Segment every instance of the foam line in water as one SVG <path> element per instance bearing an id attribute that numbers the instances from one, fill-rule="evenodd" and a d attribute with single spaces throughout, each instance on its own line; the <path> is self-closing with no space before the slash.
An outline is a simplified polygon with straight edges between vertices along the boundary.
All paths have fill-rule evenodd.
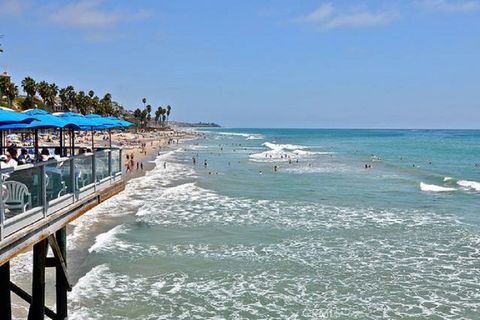
<path id="1" fill-rule="evenodd" d="M 288 144 L 277 144 L 270 142 L 266 142 L 261 145 L 263 145 L 271 149 L 272 150 L 278 151 L 283 150 L 292 150 L 303 149 L 307 149 L 308 147 L 300 145 Z"/>
<path id="2" fill-rule="evenodd" d="M 465 188 L 472 189 L 476 191 L 480 191 L 480 182 L 465 180 L 460 180 L 456 183 L 460 186 Z"/>
<path id="3" fill-rule="evenodd" d="M 123 234 L 127 232 L 127 230 L 123 225 L 119 225 L 106 232 L 101 234 L 96 237 L 94 245 L 93 245 L 88 249 L 89 253 L 105 250 L 114 245 L 118 247 L 119 243 L 117 236 L 119 234 Z"/>
<path id="4" fill-rule="evenodd" d="M 453 188 L 440 186 L 431 184 L 427 184 L 422 182 L 420 182 L 420 188 L 422 191 L 429 192 L 448 192 L 455 191 L 458 189 Z"/>

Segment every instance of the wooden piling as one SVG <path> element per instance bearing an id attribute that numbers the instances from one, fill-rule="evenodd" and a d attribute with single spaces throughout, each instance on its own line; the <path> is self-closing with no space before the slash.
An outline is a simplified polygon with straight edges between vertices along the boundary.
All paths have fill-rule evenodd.
<path id="1" fill-rule="evenodd" d="M 10 274 L 10 263 L 6 261 L 0 268 L 0 320 L 11 320 L 12 316 L 11 309 Z"/>
<path id="2" fill-rule="evenodd" d="M 62 268 L 61 264 L 57 263 L 56 268 L 56 299 L 57 315 L 58 319 L 67 319 L 68 312 L 67 305 L 67 292 L 69 285 Z M 56 239 L 62 255 L 65 265 L 67 264 L 67 256 L 66 258 L 67 250 L 66 251 L 67 243 L 67 239 L 66 226 L 64 226 L 56 232 Z"/>
<path id="3" fill-rule="evenodd" d="M 47 240 L 45 239 L 34 245 L 33 250 L 33 261 L 32 284 L 32 299 L 30 307 L 28 316 L 28 320 L 43 320 L 45 316 L 45 273 L 47 248 Z"/>

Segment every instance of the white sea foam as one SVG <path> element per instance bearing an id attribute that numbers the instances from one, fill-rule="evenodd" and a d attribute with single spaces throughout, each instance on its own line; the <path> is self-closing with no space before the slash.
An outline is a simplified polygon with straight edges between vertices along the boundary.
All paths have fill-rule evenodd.
<path id="1" fill-rule="evenodd" d="M 265 142 L 265 143 L 261 144 L 271 149 L 272 150 L 278 151 L 283 150 L 290 150 L 307 149 L 308 147 L 300 145 L 288 144 L 277 144 L 269 142 Z"/>
<path id="2" fill-rule="evenodd" d="M 140 272 L 124 274 L 105 264 L 94 267 L 75 286 L 71 295 L 73 319 L 90 319 L 107 318 L 113 314 L 125 314 L 118 319 L 139 318 L 146 319 L 195 318 L 264 318 L 293 318 L 299 314 L 306 318 L 330 317 L 343 318 L 363 318 L 386 311 L 389 318 L 424 318 L 434 314 L 446 319 L 460 318 L 466 308 L 473 310 L 479 306 L 476 285 L 478 270 L 477 260 L 479 236 L 452 227 L 451 221 L 429 217 L 427 227 L 401 229 L 402 237 L 385 237 L 382 232 L 362 233 L 357 240 L 327 232 L 315 235 L 293 236 L 271 243 L 246 243 L 202 244 L 195 241 L 185 244 L 165 244 L 162 248 L 166 258 L 197 258 L 204 262 L 208 261 L 217 266 L 226 264 L 227 268 L 217 267 L 214 272 L 186 272 L 160 268 L 154 275 L 144 275 Z M 402 215 L 392 214 L 391 219 L 402 223 Z"/>
<path id="3" fill-rule="evenodd" d="M 479 307 L 479 294 L 476 286 L 479 275 L 478 262 L 480 236 L 462 228 L 454 216 L 424 210 L 335 207 L 309 202 L 242 198 L 225 196 L 199 186 L 191 179 L 175 176 L 175 172 L 190 172 L 187 165 L 168 163 L 167 169 L 153 170 L 147 183 L 138 184 L 132 192 L 143 201 L 137 212 L 135 225 L 149 230 L 175 230 L 181 241 L 161 241 L 153 243 L 125 242 L 129 247 L 128 253 L 120 246 L 100 245 L 97 254 L 110 254 L 111 263 L 96 266 L 81 278 L 71 294 L 73 319 L 131 318 L 140 319 L 206 318 L 367 318 L 376 315 L 386 318 L 427 318 L 433 314 L 446 319 L 460 318 L 465 309 L 474 310 Z M 211 241 L 191 235 L 191 231 L 225 232 L 243 230 L 251 234 L 262 233 L 261 241 Z M 153 271 L 139 268 L 132 271 L 123 264 L 124 259 L 130 259 L 136 263 L 151 263 L 157 258 L 158 264 Z M 185 265 L 200 261 L 194 271 Z M 110 229 L 113 239 L 120 234 Z"/>
<path id="4" fill-rule="evenodd" d="M 119 225 L 106 232 L 101 234 L 96 237 L 95 242 L 88 250 L 90 253 L 98 251 L 107 250 L 113 246 L 119 247 L 122 243 L 118 240 L 117 235 L 126 233 L 127 229 L 123 225 Z"/>
<path id="5" fill-rule="evenodd" d="M 450 177 L 447 176 L 443 178 L 444 183 L 445 182 L 453 180 L 453 179 L 454 178 Z"/>
<path id="6" fill-rule="evenodd" d="M 166 187 L 176 180 L 190 177 L 191 178 L 195 177 L 195 172 L 189 167 L 171 162 L 172 158 L 178 151 L 174 150 L 158 156 L 155 161 L 156 167 L 152 170 L 147 172 L 145 176 L 131 180 L 126 185 L 125 190 L 113 197 L 106 200 L 71 223 L 74 228 L 73 233 L 69 236 L 68 249 L 74 249 L 79 248 L 85 238 L 91 234 L 89 231 L 93 228 L 98 227 L 99 220 L 124 216 L 138 211 L 145 205 L 145 201 L 151 198 L 151 194 L 157 192 L 158 188 Z M 164 162 L 167 162 L 166 168 L 163 167 Z"/>
<path id="7" fill-rule="evenodd" d="M 264 139 L 264 136 L 260 134 L 253 134 L 243 133 L 225 132 L 214 132 L 217 134 L 227 136 L 238 136 L 246 138 L 246 140 L 257 140 Z"/>
<path id="8" fill-rule="evenodd" d="M 480 182 L 465 180 L 460 180 L 456 183 L 460 186 L 465 188 L 472 189 L 476 191 L 480 191 Z"/>
<path id="9" fill-rule="evenodd" d="M 427 184 L 422 182 L 420 182 L 420 188 L 422 191 L 431 192 L 449 192 L 457 190 L 454 188 L 440 186 L 431 184 Z"/>
<path id="10" fill-rule="evenodd" d="M 307 158 L 312 157 L 316 155 L 333 155 L 333 152 L 309 151 L 307 146 L 298 145 L 290 144 L 278 144 L 270 142 L 266 142 L 261 144 L 271 150 L 251 154 L 249 157 L 251 161 L 259 162 L 286 161 L 293 160 L 301 158 Z"/>
<path id="11" fill-rule="evenodd" d="M 309 203 L 275 200 L 259 200 L 239 198 L 224 196 L 198 186 L 193 181 L 164 189 L 155 195 L 155 201 L 148 201 L 137 213 L 137 221 L 150 224 L 169 226 L 201 225 L 230 224 L 240 225 L 273 223 L 279 228 L 299 228 L 303 230 L 316 230 L 320 228 L 356 228 L 366 224 L 390 225 L 397 224 L 411 227 L 424 224 L 427 216 L 419 212 L 408 216 L 401 220 L 391 219 L 398 214 L 393 210 L 380 210 L 356 208 L 341 208 Z"/>
<path id="12" fill-rule="evenodd" d="M 364 172 L 358 168 L 354 168 L 341 163 L 331 163 L 325 162 L 325 163 L 310 165 L 309 167 L 306 163 L 302 163 L 299 165 L 295 164 L 294 166 L 286 165 L 279 168 L 282 171 L 299 174 L 320 174 L 324 173 L 341 174 L 349 172 Z"/>

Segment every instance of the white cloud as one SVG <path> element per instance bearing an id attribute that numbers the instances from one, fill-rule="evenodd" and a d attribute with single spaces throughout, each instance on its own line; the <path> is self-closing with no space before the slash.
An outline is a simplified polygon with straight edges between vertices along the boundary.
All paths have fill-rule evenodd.
<path id="1" fill-rule="evenodd" d="M 309 14 L 305 16 L 300 18 L 300 20 L 307 22 L 315 23 L 323 21 L 327 19 L 333 15 L 334 11 L 334 6 L 330 3 L 324 3 L 318 8 Z"/>
<path id="2" fill-rule="evenodd" d="M 3 0 L 5 1 L 0 1 L 0 16 L 14 15 L 15 16 L 21 15 L 25 9 L 26 9 L 27 5 L 26 1 L 16 0 Z"/>
<path id="3" fill-rule="evenodd" d="M 50 21 L 59 24 L 72 27 L 89 28 L 100 28 L 114 26 L 121 22 L 141 19 L 145 18 L 149 15 L 146 11 L 142 10 L 136 12 L 114 9 L 109 9 L 102 7 L 102 0 L 82 0 L 77 2 L 72 2 L 53 10 L 48 17 Z"/>
<path id="4" fill-rule="evenodd" d="M 480 1 L 472 0 L 459 0 L 455 1 L 447 0 L 418 0 L 416 3 L 423 7 L 433 11 L 451 12 L 453 13 L 457 12 L 462 13 L 474 12 L 475 11 L 480 10 Z"/>
<path id="5" fill-rule="evenodd" d="M 295 20 L 300 22 L 307 23 L 324 30 L 346 27 L 356 28 L 367 27 L 374 27 L 387 25 L 394 21 L 398 16 L 397 12 L 389 11 L 371 11 L 365 8 L 355 7 L 344 9 L 339 9 L 329 2 L 323 4 L 309 14 L 299 17 Z"/>

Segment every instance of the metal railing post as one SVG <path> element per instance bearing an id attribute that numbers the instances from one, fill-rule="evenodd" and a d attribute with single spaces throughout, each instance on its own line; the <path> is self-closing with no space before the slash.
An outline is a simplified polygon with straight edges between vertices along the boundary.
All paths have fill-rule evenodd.
<path id="1" fill-rule="evenodd" d="M 122 149 L 119 149 L 119 169 L 118 167 L 119 172 L 123 175 L 123 170 L 122 172 L 123 168 L 122 163 L 123 159 L 122 154 Z"/>
<path id="2" fill-rule="evenodd" d="M 0 217 L 0 240 L 1 242 L 4 238 L 4 227 L 5 215 L 3 193 L 3 174 L 0 173 Z"/>
<path id="3" fill-rule="evenodd" d="M 71 191 L 73 195 L 75 200 L 78 200 L 77 181 L 77 179 L 75 169 L 75 162 L 73 157 L 69 159 L 70 165 L 70 177 Z"/>
<path id="4" fill-rule="evenodd" d="M 44 218 L 46 218 L 48 209 L 47 194 L 47 187 L 46 183 L 47 183 L 45 166 L 43 163 L 40 167 L 40 171 L 41 177 L 40 181 L 41 185 L 41 193 L 43 205 L 43 214 Z M 53 183 L 53 181 L 50 182 Z"/>
<path id="5" fill-rule="evenodd" d="M 94 185 L 94 189 L 96 192 L 96 186 L 97 182 L 96 175 L 96 163 L 95 152 L 93 152 L 92 155 L 92 182 Z"/>
<path id="6" fill-rule="evenodd" d="M 108 174 L 111 179 L 112 176 L 112 149 L 109 149 L 108 156 Z"/>

